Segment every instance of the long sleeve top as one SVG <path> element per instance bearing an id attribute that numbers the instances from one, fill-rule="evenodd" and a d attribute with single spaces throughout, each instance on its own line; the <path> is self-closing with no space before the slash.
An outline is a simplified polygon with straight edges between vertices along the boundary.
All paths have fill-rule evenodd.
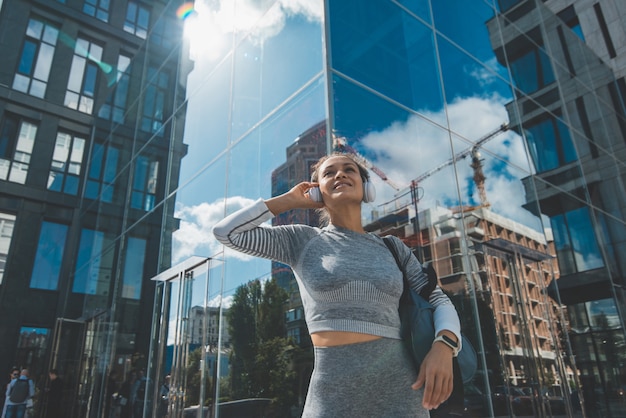
<path id="1" fill-rule="evenodd" d="M 322 228 L 296 224 L 271 227 L 263 224 L 274 216 L 260 198 L 251 205 L 231 214 L 214 226 L 213 233 L 218 240 L 226 246 L 250 255 L 271 259 L 291 266 L 300 290 L 307 325 L 310 333 L 325 331 L 345 331 L 363 333 L 400 340 L 399 300 L 403 290 L 403 276 L 394 258 L 381 237 L 370 233 L 360 233 L 332 225 Z M 435 333 L 445 330 L 452 331 L 460 342 L 460 324 L 457 311 L 438 285 L 431 294 L 429 301 L 434 306 Z M 419 262 L 406 245 L 394 237 L 393 242 L 405 270 L 408 282 L 412 288 L 418 291 L 428 284 L 428 278 Z"/>

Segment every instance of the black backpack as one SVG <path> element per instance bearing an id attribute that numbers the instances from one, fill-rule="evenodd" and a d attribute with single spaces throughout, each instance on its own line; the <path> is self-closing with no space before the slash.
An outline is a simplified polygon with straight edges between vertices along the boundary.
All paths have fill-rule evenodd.
<path id="1" fill-rule="evenodd" d="M 20 404 L 25 403 L 29 395 L 30 389 L 30 385 L 29 380 L 25 379 L 18 379 L 12 387 L 9 395 L 9 399 L 12 403 L 16 404 Z"/>

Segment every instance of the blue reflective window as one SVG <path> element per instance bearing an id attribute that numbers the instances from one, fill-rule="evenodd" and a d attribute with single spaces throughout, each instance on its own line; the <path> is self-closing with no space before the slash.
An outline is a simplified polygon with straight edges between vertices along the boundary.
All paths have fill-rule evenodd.
<path id="1" fill-rule="evenodd" d="M 531 126 L 526 127 L 525 132 L 531 154 L 537 171 L 541 172 L 553 169 L 576 160 L 576 153 L 568 128 L 560 119 L 556 119 L 550 116 L 549 118 L 542 121 Z"/>
<path id="2" fill-rule="evenodd" d="M 329 2 L 331 36 L 333 40 L 331 64 L 334 69 L 347 76 L 410 108 L 417 110 L 440 110 L 443 106 L 443 99 L 432 29 L 391 2 L 364 2 L 355 0 Z"/>
<path id="3" fill-rule="evenodd" d="M 534 92 L 555 81 L 554 73 L 549 59 L 545 52 L 540 48 L 534 48 L 513 61 L 510 66 L 513 78 L 517 87 L 524 93 L 529 94 Z"/>
<path id="4" fill-rule="evenodd" d="M 147 37 L 150 18 L 150 11 L 144 7 L 140 5 L 135 1 L 129 1 L 127 8 L 126 18 L 124 24 L 124 30 L 137 36 L 144 39 Z"/>
<path id="5" fill-rule="evenodd" d="M 58 29 L 42 22 L 36 19 L 30 19 L 28 25 L 26 32 L 26 38 L 21 52 L 19 64 L 13 82 L 12 88 L 14 89 L 40 98 L 44 97 L 51 68 L 57 40 L 58 36 Z"/>
<path id="6" fill-rule="evenodd" d="M 36 52 L 37 46 L 34 42 L 26 40 L 24 44 L 18 70 L 19 73 L 30 76 L 33 68 L 33 65 Z"/>
<path id="7" fill-rule="evenodd" d="M 82 162 L 86 144 L 86 140 L 67 133 L 58 132 L 49 174 L 47 190 L 62 192 L 73 195 L 77 195 L 82 167 Z"/>
<path id="8" fill-rule="evenodd" d="M 602 255 L 595 235 L 588 207 L 582 207 L 551 218 L 560 271 L 562 275 L 585 271 L 599 268 L 604 266 Z"/>
<path id="9" fill-rule="evenodd" d="M 64 105 L 73 109 L 89 114 L 93 113 L 94 98 L 96 90 L 99 64 L 102 58 L 103 48 L 96 44 L 85 39 L 77 38 L 74 50 L 74 55 L 67 87 Z"/>
<path id="10" fill-rule="evenodd" d="M 429 22 L 431 21 L 430 5 L 428 0 L 397 0 L 398 2 L 421 18 Z M 433 2 L 433 9 L 434 7 L 437 2 Z"/>
<path id="11" fill-rule="evenodd" d="M 146 157 L 141 156 L 136 159 L 133 183 L 133 189 L 131 199 L 131 207 L 138 209 L 150 210 L 154 207 L 158 170 L 158 161 L 151 161 Z"/>
<path id="12" fill-rule="evenodd" d="M 527 0 L 498 0 L 498 4 L 502 12 L 506 11 L 511 8 L 520 3 Z"/>
<path id="13" fill-rule="evenodd" d="M 85 197 L 92 199 L 99 199 L 105 202 L 111 203 L 113 199 L 114 183 L 116 177 L 119 154 L 119 150 L 111 145 L 104 145 L 95 143 L 93 149 L 87 183 L 85 193 Z"/>
<path id="14" fill-rule="evenodd" d="M 76 293 L 95 295 L 108 295 L 110 290 L 111 274 L 113 266 L 113 254 L 115 247 L 113 240 L 102 232 L 85 228 L 81 232 L 79 247 L 76 260 L 72 291 Z"/>
<path id="15" fill-rule="evenodd" d="M 130 237 L 127 242 L 123 280 L 122 297 L 138 300 L 140 300 L 142 283 L 144 272 L 144 263 L 146 251 L 146 240 L 144 239 Z"/>
<path id="16" fill-rule="evenodd" d="M 85 0 L 83 7 L 83 12 L 100 20 L 108 23 L 109 11 L 109 0 Z"/>
<path id="17" fill-rule="evenodd" d="M 86 96 L 93 97 L 95 93 L 96 80 L 98 72 L 98 69 L 96 65 L 92 63 L 88 63 L 86 69 L 84 82 L 83 91 L 82 91 Z"/>
<path id="18" fill-rule="evenodd" d="M 131 70 L 130 57 L 120 54 L 118 58 L 117 68 L 113 71 L 117 76 L 108 80 L 109 87 L 113 87 L 117 83 L 112 93 L 108 95 L 105 102 L 99 110 L 98 115 L 101 118 L 108 119 L 118 123 L 124 123 L 124 117 L 126 110 Z"/>
<path id="19" fill-rule="evenodd" d="M 43 222 L 41 229 L 32 273 L 30 281 L 30 287 L 33 288 L 49 290 L 57 290 L 58 286 L 58 282 L 68 229 L 67 225 L 60 224 L 49 222 Z"/>
<path id="20" fill-rule="evenodd" d="M 146 132 L 155 133 L 159 136 L 163 135 L 162 125 L 166 117 L 165 104 L 169 82 L 169 75 L 164 72 L 158 72 L 156 68 L 150 67 L 148 71 L 149 84 L 145 93 L 143 105 L 143 113 L 141 129 Z"/>
<path id="21" fill-rule="evenodd" d="M 581 40 L 585 40 L 579 20 L 573 5 L 570 5 L 558 13 L 557 15 Z"/>

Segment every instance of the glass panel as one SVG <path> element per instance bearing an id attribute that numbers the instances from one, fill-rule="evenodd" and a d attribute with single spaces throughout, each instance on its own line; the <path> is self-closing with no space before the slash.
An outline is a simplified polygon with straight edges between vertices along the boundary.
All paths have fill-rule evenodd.
<path id="1" fill-rule="evenodd" d="M 2 284 L 5 270 L 10 248 L 13 235 L 15 221 L 16 217 L 13 215 L 6 213 L 0 212 L 0 284 Z"/>
<path id="2" fill-rule="evenodd" d="M 111 271 L 112 267 L 114 243 L 108 238 L 104 232 L 87 229 L 83 229 L 81 233 L 80 244 L 76 260 L 76 265 L 72 291 L 76 293 L 99 296 L 104 296 L 108 295 L 111 276 Z M 96 298 L 88 300 L 92 305 L 89 309 L 97 309 L 104 300 Z"/>
<path id="3" fill-rule="evenodd" d="M 330 2 L 329 6 L 331 34 L 333 38 L 332 49 L 332 67 L 337 71 L 361 83 L 394 101 L 417 111 L 426 112 L 442 109 L 443 105 L 439 70 L 434 52 L 434 44 L 431 30 L 391 2 L 373 3 L 352 1 Z M 360 13 L 352 13 L 358 8 Z"/>
<path id="4" fill-rule="evenodd" d="M 50 329 L 34 327 L 21 327 L 19 330 L 19 336 L 17 342 L 16 363 L 30 370 L 45 370 L 46 366 L 44 358 L 44 354 L 49 344 L 50 333 Z M 32 380 L 36 377 L 32 375 L 29 375 Z"/>
<path id="5" fill-rule="evenodd" d="M 68 226 L 60 224 L 48 222 L 43 222 L 40 234 L 32 273 L 29 287 L 34 288 L 50 290 L 57 290 L 60 270 L 63 257 Z"/>
<path id="6" fill-rule="evenodd" d="M 83 58 L 75 57 L 72 63 L 72 66 L 70 71 L 70 75 L 68 83 L 68 90 L 71 90 L 73 92 L 77 92 L 81 91 L 81 87 L 82 83 L 83 75 L 85 68 L 86 60 Z"/>
<path id="7" fill-rule="evenodd" d="M 28 25 L 26 33 L 27 35 L 36 39 L 40 39 L 41 35 L 44 25 L 41 21 L 34 19 L 30 19 Z"/>
<path id="8" fill-rule="evenodd" d="M 21 57 L 18 68 L 19 72 L 26 75 L 30 75 L 33 68 L 34 59 L 37 48 L 37 44 L 31 41 L 26 41 L 23 48 Z"/>
<path id="9" fill-rule="evenodd" d="M 53 57 L 54 51 L 54 47 L 42 43 L 38 56 L 37 64 L 35 68 L 34 77 L 40 80 L 44 81 L 48 81 L 48 78 Z"/>
<path id="10" fill-rule="evenodd" d="M 144 267 L 146 247 L 146 240 L 144 239 L 128 237 L 125 259 L 123 282 L 122 297 L 139 300 L 141 293 L 142 284 L 144 277 Z"/>

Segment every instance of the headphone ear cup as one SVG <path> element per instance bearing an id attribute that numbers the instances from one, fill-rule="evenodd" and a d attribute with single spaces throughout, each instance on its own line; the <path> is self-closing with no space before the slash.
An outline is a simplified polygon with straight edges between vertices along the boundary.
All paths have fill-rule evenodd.
<path id="1" fill-rule="evenodd" d="M 365 181 L 363 184 L 363 202 L 367 203 L 372 202 L 375 200 L 376 196 L 376 192 L 375 187 L 373 183 L 369 181 Z"/>
<path id="2" fill-rule="evenodd" d="M 323 201 L 319 187 L 313 187 L 308 190 L 309 197 L 314 201 L 317 202 L 321 202 Z"/>

